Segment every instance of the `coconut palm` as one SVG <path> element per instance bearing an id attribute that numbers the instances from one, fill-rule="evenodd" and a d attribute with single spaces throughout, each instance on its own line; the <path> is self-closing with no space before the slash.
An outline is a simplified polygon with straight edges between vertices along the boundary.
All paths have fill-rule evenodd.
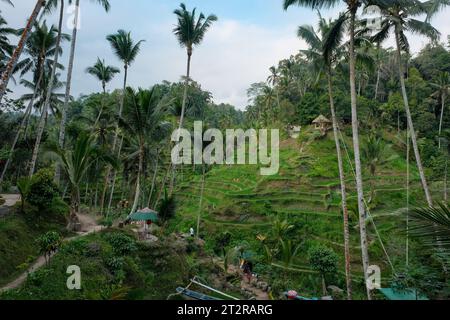
<path id="1" fill-rule="evenodd" d="M 32 76 L 33 82 L 22 79 L 21 83 L 27 87 L 33 89 L 33 93 L 31 96 L 25 95 L 25 100 L 30 101 L 26 109 L 10 149 L 10 154 L 0 177 L 0 182 L 3 180 L 10 163 L 15 150 L 16 145 L 19 140 L 25 126 L 32 111 L 35 100 L 39 98 L 45 90 L 43 84 L 45 80 L 45 70 L 55 63 L 50 58 L 63 54 L 57 43 L 57 38 L 55 34 L 60 32 L 53 26 L 49 28 L 44 20 L 41 26 L 35 22 L 34 30 L 28 39 L 24 50 L 28 57 L 16 64 L 15 72 L 20 71 L 20 75 L 23 76 L 31 70 L 33 74 Z M 70 38 L 65 34 L 61 34 L 62 40 L 67 40 Z M 63 69 L 63 65 L 56 64 L 57 69 Z M 41 95 L 37 94 L 41 91 Z"/>
<path id="2" fill-rule="evenodd" d="M 128 70 L 131 65 L 135 60 L 140 51 L 141 44 L 145 41 L 141 40 L 135 43 L 131 37 L 131 32 L 127 32 L 123 30 L 118 30 L 117 34 L 112 34 L 107 36 L 107 40 L 108 40 L 116 56 L 124 65 L 124 71 L 123 90 L 118 116 L 121 117 L 124 105 L 124 101 L 126 92 L 127 81 L 128 75 Z M 116 134 L 113 144 L 113 152 L 116 146 L 118 136 Z"/>
<path id="3" fill-rule="evenodd" d="M 77 37 L 79 18 L 80 0 L 75 0 L 75 14 L 72 27 L 72 37 L 67 74 L 66 87 L 65 98 L 64 105 L 61 112 L 61 119 L 59 137 L 59 144 L 62 149 L 64 146 L 65 133 L 65 129 L 67 118 L 67 112 L 68 106 L 70 99 L 73 69 L 74 65 L 75 53 Z M 109 0 L 90 0 L 99 4 L 108 12 L 110 8 Z M 59 179 L 59 167 L 57 167 L 55 178 L 57 182 Z M 69 0 L 69 3 L 73 3 L 74 0 Z"/>
<path id="4" fill-rule="evenodd" d="M 128 69 L 135 60 L 140 51 L 140 47 L 144 40 L 141 40 L 135 43 L 131 36 L 131 32 L 127 32 L 123 30 L 119 30 L 116 34 L 107 35 L 107 39 L 111 46 L 116 56 L 124 64 L 124 76 L 122 94 L 118 113 L 118 117 L 120 120 L 123 111 L 127 85 Z M 103 212 L 106 194 L 109 184 L 111 172 L 111 168 L 108 166 L 105 178 L 104 187 L 101 198 L 101 212 Z M 119 134 L 119 124 L 117 121 L 116 125 L 116 129 L 113 141 L 112 151 L 116 152 Z M 112 190 L 115 186 L 116 174 L 114 171 L 112 181 Z M 120 157 L 121 148 L 118 148 L 118 157 Z"/>
<path id="5" fill-rule="evenodd" d="M 36 65 L 37 67 L 35 74 L 35 80 L 37 84 L 36 89 L 40 87 L 40 82 L 44 74 L 45 62 L 49 56 L 54 57 L 62 55 L 62 50 L 59 42 L 62 40 L 68 40 L 69 36 L 65 34 L 60 34 L 58 30 L 53 26 L 49 29 L 44 21 L 41 26 L 37 25 L 35 26 L 35 30 L 30 37 L 27 44 L 27 50 L 32 58 L 37 59 Z M 29 173 L 30 178 L 34 174 L 37 158 L 39 152 L 40 144 L 46 121 L 48 108 L 53 90 L 48 93 L 46 100 L 48 99 L 48 104 L 45 103 L 42 109 L 36 137 L 36 141 L 34 147 L 30 164 Z M 62 69 L 63 67 L 53 60 L 53 67 Z M 50 81 L 54 82 L 55 78 L 54 72 L 52 68 Z M 28 69 L 26 63 L 24 66 L 24 71 Z M 25 60 L 20 63 L 23 64 L 27 61 Z M 46 91 L 42 87 L 43 92 Z"/>
<path id="6" fill-rule="evenodd" d="M 12 28 L 8 27 L 6 20 L 1 16 L 0 17 L 0 70 L 3 70 L 3 65 L 6 61 L 6 58 L 10 56 L 13 52 L 14 48 L 10 43 L 9 38 L 9 36 L 17 34 L 17 30 L 16 30 Z"/>
<path id="7" fill-rule="evenodd" d="M 280 112 L 281 111 L 279 94 L 279 90 L 278 85 L 280 80 L 279 73 L 278 69 L 274 66 L 273 66 L 269 68 L 270 74 L 268 78 L 267 77 L 267 82 L 273 87 L 276 93 L 277 102 L 278 112 Z"/>
<path id="8" fill-rule="evenodd" d="M 81 184 L 85 178 L 87 171 L 100 159 L 107 162 L 112 165 L 116 166 L 116 160 L 99 149 L 93 141 L 93 138 L 83 133 L 79 136 L 70 150 L 64 150 L 55 145 L 48 147 L 48 152 L 56 157 L 69 181 L 71 191 L 70 204 L 70 214 L 69 229 L 73 229 L 74 225 L 78 220 L 77 215 L 79 214 L 80 198 L 80 188 Z"/>
<path id="9" fill-rule="evenodd" d="M 9 81 L 11 77 L 16 64 L 20 57 L 30 34 L 31 30 L 35 23 L 37 17 L 39 13 L 45 4 L 45 0 L 37 0 L 34 8 L 30 17 L 27 22 L 26 27 L 23 29 L 21 37 L 18 44 L 13 53 L 10 60 L 2 74 L 0 86 L 0 104 L 2 100 L 7 88 Z M 6 1 L 11 4 L 11 1 Z"/>
<path id="10" fill-rule="evenodd" d="M 426 199 L 429 206 L 434 206 L 423 167 L 416 134 L 409 104 L 409 101 L 405 83 L 405 65 L 402 61 L 402 51 L 409 54 L 409 44 L 405 32 L 413 32 L 427 37 L 431 39 L 438 39 L 439 33 L 428 21 L 420 21 L 413 18 L 422 15 L 431 15 L 435 13 L 436 8 L 430 9 L 430 6 L 424 4 L 418 0 L 394 0 L 390 1 L 378 0 L 371 0 L 371 4 L 377 5 L 381 10 L 383 17 L 381 25 L 381 29 L 373 38 L 375 42 L 380 43 L 388 38 L 391 31 L 395 34 L 396 50 L 400 83 L 403 99 L 415 157 Z"/>
<path id="11" fill-rule="evenodd" d="M 436 89 L 432 96 L 441 100 L 441 108 L 439 126 L 439 140 L 438 145 L 439 143 L 439 149 L 441 149 L 441 139 L 443 123 L 444 113 L 445 109 L 446 101 L 447 98 L 450 93 L 450 77 L 448 72 L 442 72 L 439 77 L 438 81 L 435 83 L 430 83 L 430 85 Z"/>
<path id="12" fill-rule="evenodd" d="M 86 68 L 86 72 L 89 74 L 97 78 L 101 82 L 103 93 L 101 107 L 100 111 L 98 115 L 97 119 L 94 124 L 95 128 L 103 112 L 106 94 L 106 84 L 110 82 L 114 78 L 115 74 L 120 73 L 120 70 L 113 66 L 106 65 L 104 60 L 100 60 L 100 58 L 98 58 L 94 66 Z"/>
<path id="13" fill-rule="evenodd" d="M 408 232 L 413 236 L 422 240 L 425 245 L 435 249 L 445 257 L 447 257 L 447 265 L 450 261 L 448 258 L 450 253 L 450 209 L 443 203 L 439 203 L 439 205 L 432 207 L 416 208 L 410 213 L 411 219 L 411 225 Z"/>
<path id="14" fill-rule="evenodd" d="M 41 85 L 37 88 L 36 83 L 23 79 L 19 82 L 23 87 L 30 89 L 31 93 L 25 94 L 21 96 L 21 101 L 27 101 L 33 106 L 35 110 L 42 112 L 47 94 L 48 87 L 48 83 L 50 80 L 50 63 L 48 63 L 49 66 L 44 74 L 42 78 Z M 64 87 L 64 83 L 59 80 L 60 75 L 58 72 L 53 79 L 55 82 L 52 87 L 52 91 L 50 95 L 50 103 L 48 107 L 47 111 L 54 115 L 58 115 L 59 117 L 60 111 L 57 107 L 62 104 L 64 99 L 64 94 L 57 92 Z M 37 90 L 41 92 L 37 97 L 35 93 Z"/>
<path id="15" fill-rule="evenodd" d="M 136 211 L 140 199 L 141 191 L 141 181 L 144 170 L 144 159 L 147 152 L 151 147 L 155 137 L 159 136 L 163 132 L 169 132 L 171 125 L 167 122 L 163 121 L 164 114 L 160 110 L 161 96 L 157 89 L 146 90 L 140 89 L 137 92 L 130 88 L 126 88 L 126 102 L 123 115 L 119 120 L 119 124 L 123 129 L 131 138 L 136 140 L 134 154 L 138 157 L 138 169 L 136 175 L 135 194 L 131 212 L 132 213 Z"/>
<path id="16" fill-rule="evenodd" d="M 185 85 L 183 97 L 181 114 L 179 122 L 179 129 L 183 128 L 183 125 L 185 114 L 188 89 L 190 78 L 191 59 L 193 53 L 194 47 L 200 45 L 204 38 L 206 33 L 212 25 L 212 23 L 218 20 L 217 16 L 213 15 L 206 16 L 201 12 L 197 18 L 196 9 L 195 7 L 190 13 L 184 3 L 180 3 L 180 8 L 175 10 L 174 13 L 177 17 L 178 22 L 173 31 L 181 47 L 186 48 L 187 54 L 187 70 L 185 80 Z M 172 194 L 175 180 L 176 166 L 172 165 L 172 174 L 170 186 L 170 194 Z"/>
<path id="17" fill-rule="evenodd" d="M 355 80 L 356 76 L 355 41 L 356 18 L 356 14 L 361 4 L 361 0 L 342 0 L 347 6 L 347 11 L 341 15 L 329 32 L 330 34 L 329 39 L 334 42 L 338 38 L 331 35 L 336 34 L 346 24 L 348 25 L 349 35 L 348 52 L 348 56 L 350 80 L 350 87 L 352 122 L 353 141 L 355 165 L 355 170 L 357 193 L 361 244 L 363 269 L 365 280 L 368 279 L 369 256 L 368 251 L 366 224 L 366 219 L 362 173 L 360 150 L 359 131 L 359 125 L 357 111 L 357 96 Z M 305 6 L 313 9 L 330 8 L 342 2 L 339 0 L 284 0 L 284 9 L 286 10 L 293 5 Z M 367 297 L 371 301 L 371 292 L 367 287 Z"/>
<path id="18" fill-rule="evenodd" d="M 62 55 L 62 51 L 58 44 L 59 40 L 69 40 L 69 36 L 63 33 L 59 36 L 55 36 L 60 32 L 54 26 L 48 27 L 45 21 L 41 25 L 35 23 L 33 31 L 28 39 L 24 50 L 28 57 L 16 64 L 15 71 L 20 71 L 20 75 L 23 76 L 31 70 L 32 72 L 32 82 L 22 79 L 21 83 L 27 87 L 33 89 L 33 94 L 29 96 L 25 94 L 25 100 L 29 100 L 29 102 L 11 148 L 10 157 L 14 152 L 16 144 L 32 111 L 32 107 L 36 103 L 36 99 L 42 101 L 42 96 L 46 91 L 44 86 L 48 83 L 47 70 L 50 70 L 52 66 L 55 66 L 55 61 L 51 58 Z M 2 180 L 10 162 L 10 159 L 5 165 L 0 181 Z M 64 67 L 56 62 L 56 68 L 62 70 Z M 41 107 L 42 103 L 37 104 Z"/>
<path id="19" fill-rule="evenodd" d="M 115 74 L 120 73 L 119 69 L 113 66 L 106 65 L 104 60 L 100 60 L 98 57 L 97 61 L 94 66 L 86 68 L 86 72 L 89 74 L 95 77 L 101 82 L 103 93 L 106 94 L 106 84 L 110 82 L 114 78 Z"/>
<path id="20" fill-rule="evenodd" d="M 367 139 L 362 149 L 362 156 L 369 170 L 371 177 L 370 188 L 371 186 L 371 200 L 373 200 L 375 195 L 374 184 L 374 179 L 376 178 L 377 170 L 379 167 L 396 159 L 398 157 L 392 153 L 390 145 L 385 143 L 381 138 L 375 135 L 371 134 Z"/>
<path id="21" fill-rule="evenodd" d="M 332 77 L 334 65 L 339 62 L 340 55 L 342 48 L 340 43 L 342 40 L 342 29 L 337 33 L 330 35 L 329 32 L 331 28 L 331 21 L 328 22 L 319 15 L 319 27 L 320 35 L 316 33 L 313 27 L 308 25 L 300 26 L 298 30 L 298 36 L 302 39 L 309 45 L 309 49 L 302 51 L 320 73 L 325 73 L 327 78 L 330 106 L 332 118 L 334 137 L 336 148 L 341 189 L 341 201 L 344 223 L 344 242 L 345 264 L 347 292 L 348 300 L 352 299 L 351 271 L 350 268 L 350 247 L 349 224 L 345 176 L 340 143 L 338 123 L 334 106 L 333 87 L 333 81 Z"/>

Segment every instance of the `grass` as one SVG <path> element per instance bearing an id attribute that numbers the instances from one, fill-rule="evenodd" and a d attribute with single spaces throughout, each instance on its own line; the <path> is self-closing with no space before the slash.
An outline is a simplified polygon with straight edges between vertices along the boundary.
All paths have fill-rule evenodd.
<path id="1" fill-rule="evenodd" d="M 223 166 L 215 167 L 207 174 L 204 195 L 204 205 L 202 214 L 201 233 L 212 247 L 215 234 L 226 231 L 232 234 L 233 244 L 246 243 L 260 256 L 262 252 L 261 244 L 255 239 L 258 234 L 270 234 L 272 229 L 272 218 L 278 215 L 284 216 L 296 227 L 288 237 L 303 246 L 300 255 L 304 257 L 302 263 L 307 264 L 306 254 L 309 247 L 319 243 L 331 246 L 341 256 L 340 271 L 343 272 L 343 253 L 342 218 L 340 212 L 340 185 L 338 176 L 335 147 L 331 132 L 326 138 L 317 139 L 308 127 L 301 135 L 297 142 L 283 143 L 280 152 L 280 171 L 277 175 L 265 177 L 259 175 L 258 166 Z M 404 226 L 404 221 L 400 210 L 406 206 L 406 160 L 400 157 L 378 169 L 379 174 L 372 178 L 364 167 L 364 180 L 366 199 L 370 197 L 370 181 L 375 187 L 376 199 L 370 204 L 372 213 L 384 244 L 389 254 L 395 257 L 394 261 L 400 268 L 404 264 L 405 250 L 405 235 L 400 232 Z M 201 175 L 185 174 L 185 180 L 179 187 L 177 216 L 168 228 L 172 231 L 185 231 L 195 224 L 199 206 Z M 373 226 L 369 223 L 368 228 L 369 235 L 371 263 L 378 263 L 382 269 L 384 279 L 388 279 L 392 271 L 382 249 Z M 360 250 L 357 215 L 351 212 L 351 241 L 354 270 L 355 275 L 361 275 Z M 411 161 L 411 205 L 423 203 L 424 198 L 415 164 Z M 345 155 L 344 162 L 349 202 L 356 203 L 356 189 L 350 166 Z M 294 280 L 288 278 L 282 278 L 296 287 L 303 285 L 302 290 L 314 292 L 316 282 L 305 279 Z M 279 266 L 260 266 L 267 278 L 278 272 L 273 270 Z M 343 273 L 336 282 L 345 288 Z M 364 288 L 359 282 L 354 285 L 361 290 L 360 294 L 364 296 Z M 346 137 L 346 144 L 350 148 L 352 138 Z M 440 191 L 431 185 L 433 192 L 438 196 Z"/>
<path id="2" fill-rule="evenodd" d="M 84 238 L 65 243 L 56 255 L 51 259 L 50 263 L 29 276 L 24 286 L 19 289 L 6 292 L 0 298 L 7 299 L 70 300 L 79 299 L 98 299 L 102 300 L 121 299 L 166 299 L 168 295 L 174 293 L 174 289 L 185 284 L 188 278 L 188 267 L 185 254 L 174 245 L 160 244 L 150 245 L 136 242 L 132 234 L 126 230 L 109 229 L 100 233 L 90 235 Z M 67 267 L 72 265 L 80 266 L 81 275 L 81 290 L 68 290 L 66 284 L 68 276 Z M 117 247 L 117 239 L 114 243 L 110 240 L 124 237 L 131 239 L 129 250 L 118 252 Z"/>
<path id="3" fill-rule="evenodd" d="M 48 230 L 54 230 L 63 234 L 65 231 L 65 219 L 60 217 L 44 217 L 37 223 L 30 223 L 25 216 L 17 214 L 11 214 L 6 217 L 0 219 L 0 286 L 4 285 L 11 281 L 26 270 L 39 254 L 35 239 Z"/>

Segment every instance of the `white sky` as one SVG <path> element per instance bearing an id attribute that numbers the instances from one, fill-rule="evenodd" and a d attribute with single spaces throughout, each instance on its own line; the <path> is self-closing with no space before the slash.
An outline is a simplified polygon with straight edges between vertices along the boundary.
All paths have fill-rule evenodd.
<path id="1" fill-rule="evenodd" d="M 219 16 L 219 20 L 208 33 L 202 45 L 194 51 L 192 66 L 192 78 L 200 83 L 204 89 L 212 92 L 216 103 L 230 103 L 241 109 L 245 108 L 247 101 L 246 90 L 254 82 L 265 81 L 268 75 L 268 68 L 304 48 L 305 44 L 296 38 L 296 30 L 299 25 L 306 24 L 317 25 L 317 13 L 304 8 L 293 7 L 286 12 L 282 9 L 282 0 L 184 0 L 189 9 L 195 6 L 205 14 L 214 13 Z M 180 3 L 176 0 L 110 0 L 112 10 L 107 14 L 98 6 L 86 0 L 81 0 L 81 30 L 79 30 L 72 89 L 72 93 L 76 98 L 82 93 L 86 94 L 100 91 L 100 85 L 95 79 L 85 73 L 86 67 L 93 65 L 98 57 L 105 58 L 108 64 L 122 67 L 120 63 L 114 56 L 105 38 L 107 34 L 115 33 L 119 28 L 131 31 L 134 39 L 146 39 L 141 52 L 130 71 L 129 85 L 147 88 L 163 80 L 178 81 L 185 71 L 186 57 L 185 51 L 179 46 L 172 32 L 176 20 L 172 12 Z M 14 9 L 1 1 L 0 6 L 3 16 L 12 27 L 22 27 L 35 4 L 34 0 L 14 0 Z M 450 32 L 450 9 L 446 9 L 434 18 L 433 24 L 442 34 L 442 40 L 446 41 L 447 36 Z M 423 37 L 411 36 L 410 41 L 413 52 L 417 52 L 427 43 Z M 337 17 L 340 7 L 321 13 L 325 17 Z M 121 88 L 122 74 L 110 84 L 109 89 Z M 67 64 L 69 47 L 66 43 L 61 63 Z M 17 97 L 27 91 L 18 85 L 14 90 Z M 56 14 L 47 18 L 49 22 L 56 23 Z M 64 72 L 60 80 L 66 80 Z M 71 33 L 66 27 L 65 32 Z"/>

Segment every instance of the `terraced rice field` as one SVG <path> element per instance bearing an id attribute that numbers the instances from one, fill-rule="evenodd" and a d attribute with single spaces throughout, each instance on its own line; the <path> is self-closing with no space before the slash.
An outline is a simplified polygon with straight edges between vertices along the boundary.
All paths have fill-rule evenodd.
<path id="1" fill-rule="evenodd" d="M 274 216 L 285 216 L 296 228 L 296 241 L 308 244 L 319 242 L 332 247 L 339 253 L 343 253 L 343 227 L 340 206 L 341 199 L 334 145 L 331 136 L 316 143 L 304 144 L 292 140 L 280 152 L 280 170 L 278 176 L 259 176 L 259 166 L 242 165 L 238 166 L 215 166 L 207 173 L 201 217 L 201 229 L 205 235 L 213 235 L 219 232 L 228 231 L 240 241 L 246 241 L 257 247 L 256 235 L 270 233 Z M 370 215 L 377 227 L 382 240 L 394 264 L 400 266 L 404 265 L 405 247 L 405 236 L 398 227 L 404 225 L 406 201 L 406 182 L 405 161 L 400 158 L 395 162 L 379 169 L 379 174 L 372 179 L 366 171 L 364 178 L 366 200 L 370 199 L 370 183 L 374 186 L 376 196 L 370 205 Z M 201 175 L 193 172 L 192 168 L 184 168 L 183 176 L 185 180 L 179 183 L 177 192 L 178 212 L 176 223 L 170 227 L 179 230 L 187 230 L 195 224 L 199 210 L 199 201 L 201 190 Z M 361 277 L 360 254 L 357 213 L 351 211 L 356 201 L 356 191 L 350 167 L 346 162 L 346 172 L 351 224 L 351 251 L 353 263 L 352 269 L 357 279 Z M 371 263 L 378 264 L 384 272 L 391 272 L 387 259 L 382 250 L 373 225 L 368 218 L 368 223 Z M 423 198 L 417 173 L 412 165 L 410 196 L 412 204 L 420 204 Z M 301 253 L 295 261 L 293 269 L 310 271 L 305 259 L 306 253 Z M 246 229 L 245 236 L 239 231 Z M 321 168 L 336 168 L 326 171 Z M 433 191 L 438 192 L 436 185 Z"/>

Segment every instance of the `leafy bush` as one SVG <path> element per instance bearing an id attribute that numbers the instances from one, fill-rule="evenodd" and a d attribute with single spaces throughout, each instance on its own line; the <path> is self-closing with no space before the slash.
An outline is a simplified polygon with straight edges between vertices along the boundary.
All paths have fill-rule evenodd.
<path id="1" fill-rule="evenodd" d="M 123 256 L 124 255 L 130 254 L 132 252 L 137 250 L 136 242 L 134 239 L 127 235 L 122 233 L 109 233 L 105 235 L 105 237 L 106 241 L 111 245 L 115 254 Z"/>
<path id="2" fill-rule="evenodd" d="M 230 244 L 232 237 L 231 233 L 227 231 L 221 233 L 216 236 L 214 240 L 215 244 L 214 247 L 214 251 L 215 253 L 220 255 L 225 256 L 226 249 Z"/>
<path id="3" fill-rule="evenodd" d="M 172 196 L 168 196 L 167 191 L 166 189 L 164 199 L 162 199 L 161 203 L 158 209 L 159 215 L 160 219 L 161 218 L 162 222 L 165 222 L 169 220 L 175 216 L 176 210 L 176 205 L 175 198 Z"/>
<path id="4" fill-rule="evenodd" d="M 323 246 L 317 246 L 310 249 L 309 254 L 309 260 L 312 268 L 318 272 L 323 275 L 336 273 L 338 266 L 338 257 L 336 253 L 331 249 L 327 247 Z"/>
<path id="5" fill-rule="evenodd" d="M 61 244 L 62 240 L 61 236 L 58 232 L 51 231 L 42 235 L 36 239 L 36 241 L 39 247 L 40 252 L 42 255 L 43 253 L 46 258 L 48 257 L 58 249 Z"/>
<path id="6" fill-rule="evenodd" d="M 53 173 L 51 169 L 46 169 L 38 172 L 33 176 L 29 189 L 26 200 L 32 205 L 36 207 L 41 210 L 51 206 L 54 198 L 58 196 L 58 191 L 56 186 L 53 180 Z"/>
<path id="7" fill-rule="evenodd" d="M 7 180 L 5 180 L 1 183 L 0 187 L 0 191 L 7 193 L 11 191 L 12 186 L 11 182 Z"/>

